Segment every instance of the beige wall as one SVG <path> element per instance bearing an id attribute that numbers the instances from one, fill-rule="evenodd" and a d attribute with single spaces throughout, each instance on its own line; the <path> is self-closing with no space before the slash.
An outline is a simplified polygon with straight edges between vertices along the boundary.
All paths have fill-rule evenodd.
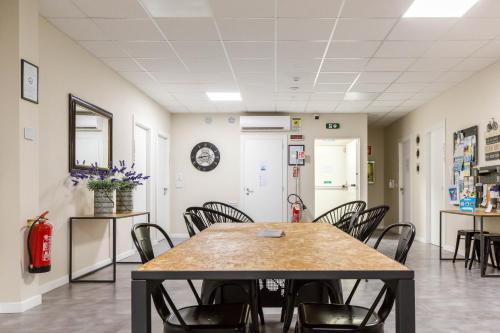
<path id="1" fill-rule="evenodd" d="M 380 127 L 368 126 L 368 145 L 372 145 L 372 155 L 368 156 L 368 160 L 375 162 L 375 184 L 368 184 L 368 206 L 375 206 L 385 204 L 384 191 L 385 184 L 386 182 L 384 176 L 384 128 Z"/>
<path id="2" fill-rule="evenodd" d="M 186 234 L 182 213 L 188 206 L 198 206 L 209 200 L 218 200 L 233 203 L 238 203 L 240 194 L 240 133 L 238 117 L 233 125 L 228 122 L 229 115 L 208 115 L 213 119 L 209 125 L 204 120 L 207 115 L 197 114 L 172 114 L 171 178 L 172 197 L 171 204 L 171 225 L 170 232 L 177 234 Z M 361 198 L 366 200 L 367 196 L 366 173 L 367 120 L 366 114 L 321 114 L 321 120 L 314 120 L 313 114 L 292 114 L 302 118 L 302 130 L 298 133 L 305 134 L 306 158 L 306 164 L 301 171 L 301 193 L 306 204 L 313 215 L 314 201 L 313 147 L 315 138 L 360 138 L 361 170 Z M 193 146 L 200 141 L 210 141 L 218 147 L 221 153 L 221 162 L 215 170 L 205 173 L 197 171 L 190 162 L 190 153 Z M 325 122 L 338 122 L 342 125 L 339 130 L 325 130 Z M 289 169 L 288 189 L 290 193 L 295 189 L 295 181 L 292 177 Z M 176 177 L 179 173 L 183 175 L 183 188 L 176 188 Z"/>
<path id="3" fill-rule="evenodd" d="M 493 117 L 499 119 L 500 101 L 500 95 L 497 90 L 500 85 L 500 62 L 493 65 L 451 89 L 428 104 L 413 112 L 386 128 L 385 135 L 385 177 L 398 179 L 398 141 L 407 137 L 411 138 L 412 146 L 412 156 L 415 156 L 415 138 L 418 133 L 422 137 L 421 150 L 421 161 L 425 161 L 427 157 L 425 132 L 445 121 L 446 125 L 446 185 L 451 183 L 453 132 L 465 128 L 475 125 L 479 125 L 479 166 L 495 164 L 500 164 L 500 161 L 485 163 L 484 152 L 484 134 L 487 122 Z M 415 161 L 411 167 L 413 180 L 412 218 L 417 227 L 417 238 L 425 241 L 426 229 L 426 182 L 427 172 L 424 165 L 420 174 L 415 173 Z M 450 216 L 446 218 L 447 225 L 444 237 L 445 245 L 449 247 L 454 246 L 457 228 L 471 228 L 470 219 L 456 216 Z M 398 189 L 386 189 L 386 200 L 393 208 L 388 220 L 395 223 L 398 219 Z M 488 228 L 498 232 L 500 229 L 492 224 L 488 224 Z"/>

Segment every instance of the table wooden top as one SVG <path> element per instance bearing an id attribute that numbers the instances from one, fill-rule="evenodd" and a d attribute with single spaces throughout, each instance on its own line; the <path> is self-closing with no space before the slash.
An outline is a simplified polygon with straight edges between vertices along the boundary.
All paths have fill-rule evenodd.
<path id="1" fill-rule="evenodd" d="M 461 211 L 458 209 L 451 209 L 447 210 L 441 210 L 442 213 L 471 216 L 484 217 L 500 217 L 500 213 L 495 211 L 489 213 L 484 211 L 484 209 L 478 209 L 474 212 L 465 212 Z"/>
<path id="2" fill-rule="evenodd" d="M 253 278 L 288 277 L 290 272 L 301 273 L 292 276 L 299 278 L 333 276 L 323 273 L 340 272 L 353 273 L 341 276 L 360 276 L 359 272 L 375 272 L 379 273 L 400 272 L 399 276 L 413 277 L 413 271 L 364 244 L 338 229 L 328 224 L 316 223 L 258 223 L 230 224 L 216 224 L 138 268 L 133 274 L 133 278 L 160 276 L 161 272 L 166 273 L 161 276 L 172 278 L 206 278 L 219 277 L 236 278 L 242 275 L 229 273 L 244 273 Z M 263 229 L 283 229 L 287 235 L 280 238 L 268 238 L 257 236 L 257 231 Z M 280 271 L 284 274 L 275 274 Z"/>
<path id="3" fill-rule="evenodd" d="M 85 215 L 73 216 L 69 218 L 71 219 L 118 219 L 131 217 L 145 215 L 149 214 L 149 212 L 128 212 L 126 213 L 114 213 L 110 214 L 94 215 Z"/>

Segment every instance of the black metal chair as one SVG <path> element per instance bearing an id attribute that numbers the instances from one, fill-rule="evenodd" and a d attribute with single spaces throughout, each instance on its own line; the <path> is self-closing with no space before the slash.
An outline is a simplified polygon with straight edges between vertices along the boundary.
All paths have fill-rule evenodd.
<path id="1" fill-rule="evenodd" d="M 389 210 L 389 206 L 385 205 L 381 205 L 362 211 L 356 216 L 352 219 L 352 224 L 349 229 L 349 234 L 362 242 L 367 243 L 373 233 L 377 228 L 386 214 Z"/>
<path id="2" fill-rule="evenodd" d="M 500 234 L 485 232 L 483 232 L 484 244 L 484 256 L 486 259 L 486 264 L 481 266 L 482 272 L 484 273 L 488 264 L 488 260 L 492 260 L 491 261 L 492 266 L 498 268 L 500 264 L 498 261 L 499 260 L 497 248 L 495 248 L 495 244 L 499 244 L 497 243 L 500 242 Z M 471 270 L 472 266 L 477 257 L 477 261 L 480 262 L 480 233 L 478 232 L 473 235 L 472 252 L 469 263 L 468 269 Z M 492 256 L 494 252 L 497 260 Z"/>
<path id="3" fill-rule="evenodd" d="M 363 201 L 352 201 L 339 206 L 321 215 L 312 221 L 315 223 L 328 223 L 333 225 L 345 232 L 349 232 L 352 217 L 362 211 L 366 208 L 366 203 Z"/>
<path id="4" fill-rule="evenodd" d="M 228 204 L 223 203 L 221 202 L 211 201 L 203 204 L 203 207 L 206 208 L 216 211 L 217 211 L 230 216 L 240 221 L 240 222 L 249 223 L 253 223 L 254 221 L 252 218 L 240 210 Z"/>
<path id="5" fill-rule="evenodd" d="M 251 306 L 252 322 L 257 323 L 259 316 L 263 325 L 265 321 L 258 291 L 258 281 L 248 280 L 203 280 L 202 287 L 201 297 L 203 304 L 214 304 L 218 293 L 219 302 L 223 303 L 235 298 L 227 295 L 242 292 L 249 298 L 249 302 Z M 228 215 L 211 209 L 200 207 L 189 207 L 184 214 L 184 218 L 189 236 L 192 237 L 197 233 L 196 229 L 200 232 L 204 230 L 214 223 L 242 223 L 242 222 Z M 229 293 L 224 293 L 224 289 L 230 289 Z M 258 329 L 254 325 L 254 330 Z"/>
<path id="6" fill-rule="evenodd" d="M 159 283 L 152 288 L 152 298 L 155 306 L 164 324 L 164 332 L 173 333 L 188 332 L 192 333 L 247 332 L 250 309 L 249 304 L 233 304 L 203 305 L 199 296 L 192 282 L 188 279 L 188 283 L 196 299 L 198 305 L 186 307 L 178 309 L 177 308 L 162 283 Z M 152 260 L 155 256 L 150 236 L 151 227 L 157 229 L 165 238 L 170 248 L 174 247 L 173 243 L 165 231 L 157 225 L 148 223 L 141 223 L 133 226 L 131 233 L 134 244 L 140 256 L 143 263 Z"/>
<path id="7" fill-rule="evenodd" d="M 385 282 L 383 287 L 377 296 L 370 308 L 350 305 L 353 296 L 361 281 L 357 280 L 345 304 L 331 304 L 309 303 L 300 304 L 298 310 L 298 319 L 295 331 L 297 333 L 330 333 L 334 332 L 345 333 L 384 333 L 384 323 L 391 311 L 396 297 L 397 282 Z M 395 252 L 394 259 L 402 264 L 406 262 L 407 257 L 414 240 L 416 231 L 414 224 L 395 224 L 386 228 L 379 237 L 374 247 L 376 250 L 388 232 L 396 228 L 400 228 L 400 233 L 399 238 Z M 383 300 L 378 309 L 377 308 L 383 297 Z"/>
<path id="8" fill-rule="evenodd" d="M 467 268 L 469 260 L 470 260 L 471 246 L 472 242 L 475 237 L 479 237 L 479 230 L 458 230 L 457 235 L 454 254 L 453 257 L 453 264 L 454 262 L 455 264 L 458 253 L 460 243 L 461 239 L 464 239 L 465 243 L 465 251 L 464 255 L 465 267 Z M 485 231 L 484 234 L 488 234 L 490 232 Z"/>

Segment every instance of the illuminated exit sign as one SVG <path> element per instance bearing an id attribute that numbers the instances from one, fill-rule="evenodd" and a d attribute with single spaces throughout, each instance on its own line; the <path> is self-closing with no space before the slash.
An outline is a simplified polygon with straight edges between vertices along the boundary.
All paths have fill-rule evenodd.
<path id="1" fill-rule="evenodd" d="M 326 129 L 338 129 L 340 128 L 340 124 L 338 123 L 326 123 Z"/>

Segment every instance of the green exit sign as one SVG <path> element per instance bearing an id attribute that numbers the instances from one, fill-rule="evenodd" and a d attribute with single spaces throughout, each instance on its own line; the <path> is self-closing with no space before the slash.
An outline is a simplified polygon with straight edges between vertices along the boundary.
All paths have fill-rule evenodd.
<path id="1" fill-rule="evenodd" d="M 326 129 L 338 129 L 340 128 L 340 124 L 338 123 L 326 123 Z"/>

